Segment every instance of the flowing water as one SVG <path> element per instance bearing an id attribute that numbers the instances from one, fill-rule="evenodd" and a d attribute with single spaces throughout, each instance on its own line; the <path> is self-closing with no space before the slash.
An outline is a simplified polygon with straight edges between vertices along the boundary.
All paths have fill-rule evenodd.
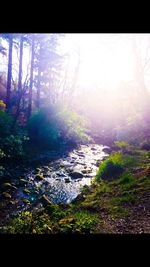
<path id="1" fill-rule="evenodd" d="M 23 181 L 15 179 L 12 184 L 16 187 L 16 191 L 8 188 L 7 192 L 11 193 L 11 200 L 4 201 L 3 210 L 8 217 L 12 210 L 14 214 L 26 209 L 29 205 L 25 201 L 30 201 L 30 206 L 35 205 L 42 205 L 40 200 L 42 195 L 44 195 L 51 201 L 55 203 L 63 202 L 64 203 L 69 203 L 77 197 L 84 185 L 90 185 L 97 171 L 99 163 L 106 157 L 109 155 L 103 151 L 104 146 L 95 144 L 89 145 L 81 145 L 79 149 L 75 149 L 68 154 L 58 159 L 52 160 L 45 164 L 44 163 L 38 168 L 30 168 L 27 173 L 25 173 L 23 177 Z M 41 176 L 37 178 L 37 174 Z M 8 213 L 8 209 L 10 210 Z"/>
<path id="2" fill-rule="evenodd" d="M 29 183 L 28 187 L 30 191 L 33 188 L 37 191 L 39 195 L 45 194 L 51 201 L 56 203 L 60 202 L 69 203 L 80 193 L 81 189 L 84 185 L 90 185 L 94 176 L 95 176 L 98 168 L 98 164 L 103 158 L 107 156 L 107 155 L 103 150 L 104 147 L 100 145 L 90 145 L 82 145 L 79 150 L 74 150 L 66 157 L 51 162 L 45 166 L 41 166 L 37 172 L 45 178 L 40 181 L 36 180 L 36 173 L 33 169 L 26 177 Z M 34 196 L 29 197 L 30 201 L 34 201 Z M 21 190 L 19 194 L 22 194 Z"/>

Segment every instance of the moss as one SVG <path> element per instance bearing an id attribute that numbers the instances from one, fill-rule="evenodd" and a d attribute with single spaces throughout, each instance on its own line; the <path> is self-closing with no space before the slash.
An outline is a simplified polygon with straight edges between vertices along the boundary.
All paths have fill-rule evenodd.
<path id="1" fill-rule="evenodd" d="M 110 159 L 105 160 L 102 164 L 101 164 L 97 173 L 97 174 L 96 178 L 98 182 L 100 178 L 109 180 L 112 179 L 116 178 L 117 177 L 123 172 L 123 168 L 120 164 L 116 163 L 115 163 Z"/>
<path id="2" fill-rule="evenodd" d="M 40 168 L 36 168 L 36 169 L 37 172 L 41 172 L 43 170 Z"/>
<path id="3" fill-rule="evenodd" d="M 80 209 L 85 210 L 92 212 L 97 212 L 99 208 L 99 204 L 98 200 L 91 200 L 93 199 L 89 200 L 90 199 L 86 200 L 85 201 L 81 203 L 80 208 Z"/>
<path id="4" fill-rule="evenodd" d="M 4 183 L 3 185 L 4 187 L 8 187 L 11 188 L 13 186 L 9 183 Z"/>
<path id="5" fill-rule="evenodd" d="M 23 199 L 23 202 L 26 204 L 30 204 L 30 201 L 27 199 Z"/>
<path id="6" fill-rule="evenodd" d="M 21 178 L 19 178 L 19 181 L 20 185 L 23 185 L 28 183 L 25 179 Z"/>
<path id="7" fill-rule="evenodd" d="M 38 180 L 43 180 L 44 179 L 43 174 L 38 174 L 34 177 Z"/>
<path id="8" fill-rule="evenodd" d="M 26 189 L 23 189 L 23 192 L 26 194 L 30 194 L 30 190 Z"/>
<path id="9" fill-rule="evenodd" d="M 109 208 L 109 212 L 111 219 L 115 220 L 118 219 L 125 217 L 129 215 L 129 211 L 127 210 L 128 209 L 117 205 L 116 206 L 114 205 Z"/>
<path id="10" fill-rule="evenodd" d="M 97 186 L 97 193 L 100 193 L 98 194 L 103 193 L 108 193 L 112 192 L 112 190 L 109 184 L 110 183 L 105 182 L 101 182 L 100 185 Z"/>
<path id="11" fill-rule="evenodd" d="M 4 183 L 3 186 L 5 188 L 11 189 L 11 190 L 15 189 L 16 191 L 17 187 L 16 187 L 10 183 Z"/>
<path id="12" fill-rule="evenodd" d="M 134 195 L 127 192 L 123 192 L 125 193 L 122 193 L 122 195 L 117 197 L 113 197 L 111 201 L 111 203 L 116 205 L 117 204 L 119 205 L 125 203 L 131 203 L 131 204 L 135 203 L 136 199 L 136 197 Z"/>
<path id="13" fill-rule="evenodd" d="M 90 191 L 90 187 L 86 185 L 84 185 L 82 189 L 82 194 L 88 194 Z"/>
<path id="14" fill-rule="evenodd" d="M 11 195 L 7 192 L 3 192 L 2 195 L 4 197 L 8 199 L 11 199 Z"/>
<path id="15" fill-rule="evenodd" d="M 105 159 L 100 165 L 96 176 L 96 180 L 99 181 L 100 181 L 101 177 L 103 179 L 110 180 L 119 178 L 119 176 L 127 169 L 125 168 L 130 168 L 137 165 L 137 161 L 134 157 L 130 156 L 124 155 L 121 153 L 115 153 L 111 155 L 110 154 L 109 158 Z"/>

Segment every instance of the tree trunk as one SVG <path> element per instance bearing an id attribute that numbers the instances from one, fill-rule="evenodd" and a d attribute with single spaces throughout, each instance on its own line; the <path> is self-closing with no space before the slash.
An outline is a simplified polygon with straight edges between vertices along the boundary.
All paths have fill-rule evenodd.
<path id="1" fill-rule="evenodd" d="M 32 109 L 32 92 L 33 82 L 33 78 L 34 62 L 34 48 L 35 44 L 34 39 L 34 33 L 32 36 L 32 44 L 31 59 L 31 63 L 30 74 L 30 78 L 29 93 L 29 98 L 28 113 L 28 119 L 31 115 Z"/>
<path id="2" fill-rule="evenodd" d="M 20 43 L 20 49 L 19 64 L 19 71 L 18 84 L 18 88 L 20 92 L 22 89 L 22 66 L 23 52 L 23 37 L 21 34 Z"/>
<path id="3" fill-rule="evenodd" d="M 8 66 L 7 81 L 6 97 L 6 106 L 7 112 L 10 108 L 10 101 L 11 87 L 12 71 L 12 56 L 13 42 L 13 38 L 12 34 L 10 34 L 9 41 L 9 51 L 8 62 Z"/>
<path id="4" fill-rule="evenodd" d="M 21 100 L 23 94 L 22 89 L 22 66 L 23 50 L 23 37 L 21 34 L 20 43 L 20 49 L 19 64 L 19 68 L 18 83 L 18 97 L 16 107 L 17 108 L 16 113 L 15 115 L 13 124 L 12 129 L 14 131 L 17 120 L 20 112 L 20 108 Z"/>
<path id="5" fill-rule="evenodd" d="M 39 58 L 38 74 L 37 89 L 37 109 L 41 108 L 40 107 L 40 91 L 41 87 L 40 89 L 41 85 L 41 46 L 40 44 Z"/>
<path id="6" fill-rule="evenodd" d="M 20 110 L 20 106 L 22 95 L 23 94 L 22 91 L 22 66 L 23 50 L 23 37 L 21 34 L 20 41 L 20 48 L 19 63 L 19 68 L 18 83 L 18 97 L 16 107 L 17 108 L 16 113 L 15 115 L 13 124 L 12 129 L 14 130 L 19 114 Z"/>

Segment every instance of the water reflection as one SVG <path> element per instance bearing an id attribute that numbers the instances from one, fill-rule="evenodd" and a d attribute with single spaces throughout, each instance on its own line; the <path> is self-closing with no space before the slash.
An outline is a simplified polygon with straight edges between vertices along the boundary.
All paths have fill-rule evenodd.
<path id="1" fill-rule="evenodd" d="M 47 166 L 52 169 L 47 171 L 41 167 L 41 172 L 45 173 L 44 174 L 44 180 L 37 182 L 34 178 L 32 183 L 31 181 L 31 186 L 35 187 L 39 190 L 40 194 L 45 194 L 52 201 L 56 203 L 62 202 L 66 203 L 70 203 L 73 199 L 77 197 L 84 185 L 90 185 L 94 176 L 95 176 L 98 168 L 97 161 L 103 160 L 103 158 L 108 155 L 101 150 L 105 147 L 104 146 L 98 145 L 89 145 L 87 146 L 83 145 L 79 150 L 75 150 L 71 152 L 69 156 L 52 162 Z M 84 175 L 81 179 L 77 177 L 73 179 L 71 175 L 72 172 L 78 172 Z M 29 174 L 30 177 L 35 178 L 35 174 L 33 170 L 33 172 Z"/>

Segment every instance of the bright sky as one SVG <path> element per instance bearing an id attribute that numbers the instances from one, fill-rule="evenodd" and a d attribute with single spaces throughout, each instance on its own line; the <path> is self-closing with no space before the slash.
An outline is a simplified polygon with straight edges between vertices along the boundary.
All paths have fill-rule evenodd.
<path id="1" fill-rule="evenodd" d="M 101 86 L 107 86 L 113 89 L 115 87 L 123 80 L 127 81 L 132 79 L 132 57 L 129 48 L 128 44 L 128 40 L 126 37 L 126 42 L 122 39 L 122 35 L 104 34 L 66 34 L 66 37 L 63 41 L 62 46 L 65 51 L 70 51 L 71 57 L 71 61 L 75 66 L 77 59 L 77 55 L 74 51 L 76 47 L 80 48 L 81 59 L 79 80 L 79 84 L 84 87 L 92 85 Z"/>
<path id="2" fill-rule="evenodd" d="M 68 75 L 71 76 L 74 71 L 76 64 L 77 66 L 78 56 L 77 51 L 80 50 L 80 65 L 78 83 L 79 87 L 86 89 L 93 87 L 115 89 L 123 81 L 131 81 L 133 76 L 133 55 L 132 55 L 129 43 L 131 34 L 65 34 L 65 38 L 62 38 L 61 44 L 60 46 L 62 51 L 70 54 L 69 67 Z M 23 66 L 23 81 L 25 77 L 27 72 L 27 64 L 29 57 L 29 53 L 28 49 L 24 49 Z M 18 61 L 16 51 L 14 54 L 13 65 L 15 68 L 14 72 L 17 76 Z M 147 35 L 142 34 L 142 38 Z M 4 61 L 8 61 L 5 58 Z"/>

